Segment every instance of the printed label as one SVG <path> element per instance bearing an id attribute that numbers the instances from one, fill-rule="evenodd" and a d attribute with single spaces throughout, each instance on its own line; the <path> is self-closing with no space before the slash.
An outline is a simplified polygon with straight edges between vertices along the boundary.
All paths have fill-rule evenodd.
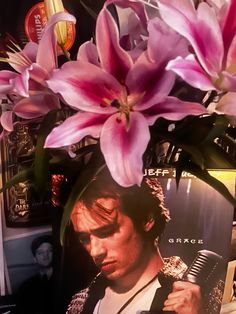
<path id="1" fill-rule="evenodd" d="M 40 3 L 35 4 L 28 12 L 25 18 L 25 32 L 27 37 L 29 41 L 32 41 L 38 43 L 41 39 L 43 31 L 44 28 L 47 22 L 47 18 L 43 2 L 38 2 Z M 66 23 L 67 27 L 67 40 L 65 44 L 65 49 L 68 50 L 71 48 L 74 42 L 75 38 L 75 26 L 72 22 L 68 22 Z"/>

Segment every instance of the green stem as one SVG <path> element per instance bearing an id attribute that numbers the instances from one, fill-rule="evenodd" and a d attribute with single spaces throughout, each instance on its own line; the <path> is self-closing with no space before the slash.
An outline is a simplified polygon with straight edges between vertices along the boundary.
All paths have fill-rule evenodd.
<path id="1" fill-rule="evenodd" d="M 68 52 L 69 51 L 65 49 L 64 45 L 61 44 L 60 47 L 62 49 L 63 53 L 69 62 L 70 60 L 71 62 L 70 53 Z"/>

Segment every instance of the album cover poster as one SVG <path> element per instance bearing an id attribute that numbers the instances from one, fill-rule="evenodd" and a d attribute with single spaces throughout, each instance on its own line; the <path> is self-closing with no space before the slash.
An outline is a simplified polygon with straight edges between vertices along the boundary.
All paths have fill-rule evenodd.
<path id="1" fill-rule="evenodd" d="M 156 241 L 157 246 L 163 259 L 168 267 L 164 266 L 163 274 L 179 280 L 183 280 L 195 283 L 201 286 L 207 304 L 206 313 L 220 313 L 225 281 L 231 246 L 231 240 L 234 210 L 232 204 L 228 201 L 218 192 L 198 178 L 188 173 L 183 172 L 178 188 L 176 184 L 175 170 L 167 168 L 149 168 L 145 170 L 144 180 L 148 181 L 155 195 L 157 191 L 155 185 L 161 187 L 164 205 L 167 210 L 167 223 L 165 229 Z M 224 183 L 232 194 L 235 195 L 235 185 L 236 171 L 232 170 L 212 170 L 210 173 Z M 148 210 L 150 204 L 141 200 L 139 195 L 136 202 L 136 207 L 144 206 Z M 69 249 L 75 261 L 76 247 Z M 140 313 L 157 313 L 150 308 Z M 78 257 L 77 268 L 83 268 Z M 131 310 L 126 313 L 137 313 Z M 130 197 L 126 204 L 128 207 L 130 199 Z M 69 268 L 67 264 L 67 276 Z M 97 189 L 100 190 L 100 184 Z M 152 206 L 155 206 L 152 201 Z"/>

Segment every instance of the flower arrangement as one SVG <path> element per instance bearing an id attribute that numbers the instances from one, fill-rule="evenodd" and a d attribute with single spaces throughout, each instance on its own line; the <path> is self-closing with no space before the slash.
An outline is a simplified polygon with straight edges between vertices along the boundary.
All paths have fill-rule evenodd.
<path id="1" fill-rule="evenodd" d="M 236 0 L 198 1 L 158 0 L 154 1 L 122 0 L 106 0 L 96 18 L 95 36 L 80 46 L 76 56 L 71 55 L 65 46 L 67 36 L 66 25 L 76 23 L 75 17 L 64 10 L 60 0 L 45 0 L 48 18 L 40 43 L 28 42 L 22 50 L 12 41 L 10 50 L 6 51 L 7 55 L 2 61 L 8 62 L 12 69 L 0 71 L 0 93 L 2 100 L 2 111 L 0 119 L 2 129 L 1 138 L 9 135 L 17 124 L 38 123 L 39 128 L 32 166 L 16 175 L 4 188 L 22 180 L 30 180 L 34 182 L 37 190 L 41 193 L 49 180 L 51 174 L 61 174 L 69 180 L 73 178 L 73 185 L 65 209 L 62 229 L 64 228 L 75 200 L 93 175 L 106 165 L 115 181 L 125 187 L 141 183 L 144 168 L 152 163 L 175 168 L 177 183 L 183 171 L 188 171 L 210 184 L 235 205 L 235 200 L 223 184 L 209 175 L 207 168 L 235 168 L 235 160 L 225 149 L 224 142 L 234 147 L 235 143 L 236 55 Z M 155 163 L 152 159 L 159 145 L 166 145 L 164 158 Z M 125 26 L 122 22 L 122 12 L 126 13 Z M 86 6 L 89 11 L 94 13 L 92 9 Z"/>

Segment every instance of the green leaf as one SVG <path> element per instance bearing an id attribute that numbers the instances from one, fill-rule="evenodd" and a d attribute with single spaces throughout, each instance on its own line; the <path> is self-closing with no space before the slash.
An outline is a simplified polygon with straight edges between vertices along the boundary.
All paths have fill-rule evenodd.
<path id="1" fill-rule="evenodd" d="M 219 145 L 213 142 L 211 142 L 201 146 L 201 150 L 204 161 L 204 166 L 205 168 L 228 169 L 232 169 L 236 168 L 236 162 L 231 158 L 230 157 Z"/>
<path id="2" fill-rule="evenodd" d="M 78 160 L 86 155 L 90 153 L 92 153 L 96 150 L 97 144 L 89 144 L 91 145 L 87 145 L 80 148 L 74 153 L 76 153 L 76 157 L 74 159 Z"/>
<path id="3" fill-rule="evenodd" d="M 211 142 L 215 140 L 215 139 L 223 134 L 225 134 L 225 132 L 227 128 L 229 123 L 227 119 L 224 115 L 215 115 L 215 121 L 212 126 L 212 127 L 209 131 L 207 135 L 203 141 L 202 143 Z"/>
<path id="4" fill-rule="evenodd" d="M 236 201 L 235 197 L 231 194 L 225 185 L 220 181 L 214 177 L 210 175 L 208 171 L 206 169 L 202 169 L 192 163 L 186 163 L 184 167 L 184 170 L 192 174 L 200 179 L 205 182 L 217 191 L 235 207 L 236 205 Z"/>
<path id="5" fill-rule="evenodd" d="M 71 213 L 76 202 L 80 197 L 86 189 L 93 177 L 97 175 L 105 166 L 105 163 L 103 157 L 101 153 L 98 145 L 97 144 L 97 149 L 93 154 L 90 160 L 83 169 L 80 173 L 76 179 L 76 181 L 73 185 L 72 189 L 65 206 L 64 209 L 61 223 L 60 232 L 60 241 L 63 246 L 63 244 L 64 235 L 68 221 L 69 223 Z"/>
<path id="6" fill-rule="evenodd" d="M 181 143 L 185 145 L 198 145 L 202 143 L 206 138 L 211 130 L 214 126 L 215 120 L 215 116 L 199 117 L 195 117 L 189 116 L 180 121 L 177 122 L 173 131 L 168 133 L 176 142 Z M 166 136 L 166 134 L 163 135 Z"/>
<path id="7" fill-rule="evenodd" d="M 105 2 L 105 0 L 95 0 L 97 1 L 91 0 L 80 0 L 80 3 L 84 8 L 91 16 L 96 22 L 99 13 L 103 7 Z M 111 12 L 117 23 L 118 25 L 118 18 L 114 3 L 110 5 L 108 5 L 108 10 Z"/>
<path id="8" fill-rule="evenodd" d="M 63 150 L 56 150 L 52 149 L 50 150 L 51 158 L 49 161 L 49 169 L 50 173 L 57 174 L 62 174 L 69 180 L 77 175 L 81 172 L 81 169 L 85 167 L 85 160 L 89 158 L 89 154 L 93 153 L 96 147 L 95 143 L 84 147 L 79 148 L 76 152 L 76 156 L 73 158 L 70 157 L 67 151 Z"/>
<path id="9" fill-rule="evenodd" d="M 44 118 L 39 130 L 39 132 L 37 136 L 37 140 L 35 152 L 34 169 L 35 187 L 38 193 L 43 195 L 45 191 L 44 187 L 48 183 L 49 173 L 49 160 L 50 156 L 49 154 L 49 150 L 44 148 L 44 146 L 45 140 L 47 136 L 53 128 L 54 127 L 57 120 L 57 111 L 50 111 Z"/>
<path id="10" fill-rule="evenodd" d="M 189 159 L 201 168 L 235 168 L 236 164 L 232 157 L 230 158 L 229 154 L 215 142 L 215 139 L 225 134 L 228 123 L 224 115 L 220 115 L 196 119 L 196 117 L 189 119 L 185 119 L 170 133 L 166 128 L 158 129 L 156 130 L 161 138 L 170 142 L 172 146 L 174 146 L 189 154 Z M 171 159 L 169 158 L 165 160 L 172 163 L 174 155 Z"/>
<path id="11" fill-rule="evenodd" d="M 191 160 L 201 168 L 204 168 L 205 164 L 204 156 L 202 151 L 201 147 L 188 145 L 179 145 L 179 146 L 183 151 L 187 153 L 191 156 Z"/>
<path id="12" fill-rule="evenodd" d="M 88 6 L 85 2 L 81 0 L 80 2 L 82 5 L 86 10 L 93 18 L 95 20 L 97 19 L 98 13 L 99 12 L 97 12 L 92 9 L 90 9 L 92 8 Z"/>
<path id="13" fill-rule="evenodd" d="M 179 157 L 178 161 L 175 166 L 176 174 L 176 183 L 177 189 L 178 189 L 181 178 L 182 173 L 185 169 L 185 165 L 187 161 L 188 164 L 189 160 L 188 155 L 187 156 L 185 152 L 182 152 Z"/>

